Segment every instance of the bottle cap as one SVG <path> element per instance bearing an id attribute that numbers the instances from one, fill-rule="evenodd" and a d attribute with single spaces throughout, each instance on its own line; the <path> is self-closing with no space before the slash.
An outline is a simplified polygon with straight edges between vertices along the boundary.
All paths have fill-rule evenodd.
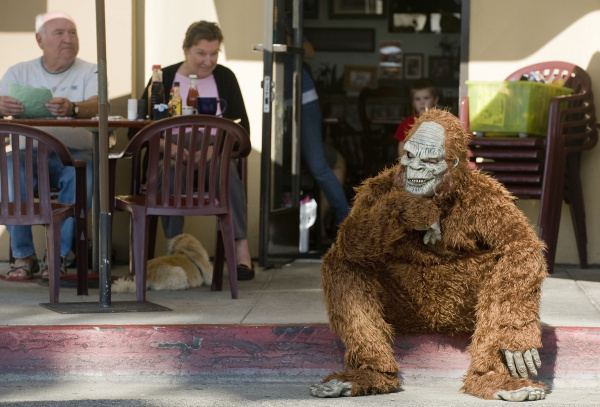
<path id="1" fill-rule="evenodd" d="M 196 79 L 197 77 L 197 75 L 193 74 L 189 75 L 189 78 L 192 79 Z"/>
<path id="2" fill-rule="evenodd" d="M 152 69 L 161 69 L 161 65 L 154 65 L 153 64 Z"/>

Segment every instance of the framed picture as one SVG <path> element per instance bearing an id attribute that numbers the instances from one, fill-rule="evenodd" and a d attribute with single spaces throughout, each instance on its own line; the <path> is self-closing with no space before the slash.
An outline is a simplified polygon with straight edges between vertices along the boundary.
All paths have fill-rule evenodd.
<path id="1" fill-rule="evenodd" d="M 375 29 L 369 28 L 342 28 L 306 27 L 304 30 L 304 36 L 310 41 L 317 52 L 322 51 L 345 52 L 351 51 L 356 52 L 375 52 Z"/>
<path id="2" fill-rule="evenodd" d="M 429 77 L 434 80 L 449 79 L 454 79 L 453 58 L 450 56 L 429 56 Z"/>
<path id="3" fill-rule="evenodd" d="M 318 19 L 319 17 L 319 0 L 304 0 L 303 5 L 303 18 L 306 19 Z"/>
<path id="4" fill-rule="evenodd" d="M 405 79 L 421 79 L 423 76 L 423 64 L 424 58 L 423 54 L 408 53 L 404 55 L 404 75 Z"/>
<path id="5" fill-rule="evenodd" d="M 377 66 L 345 66 L 344 71 L 344 90 L 349 91 L 359 91 L 366 87 L 375 87 L 376 83 L 377 70 Z"/>
<path id="6" fill-rule="evenodd" d="M 387 8 L 386 4 L 388 0 L 329 0 L 329 18 L 333 19 L 338 18 L 384 18 L 386 9 Z"/>

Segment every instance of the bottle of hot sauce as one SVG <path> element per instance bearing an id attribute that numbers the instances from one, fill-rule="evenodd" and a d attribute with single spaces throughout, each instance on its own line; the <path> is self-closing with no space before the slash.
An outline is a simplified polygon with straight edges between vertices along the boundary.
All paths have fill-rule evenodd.
<path id="1" fill-rule="evenodd" d="M 182 110 L 182 100 L 180 94 L 180 82 L 174 82 L 173 89 L 173 96 L 168 104 L 170 116 L 181 116 Z"/>
<path id="2" fill-rule="evenodd" d="M 199 95 L 197 88 L 197 75 L 193 74 L 189 76 L 190 80 L 190 84 L 186 101 L 186 106 L 197 108 L 197 99 Z"/>

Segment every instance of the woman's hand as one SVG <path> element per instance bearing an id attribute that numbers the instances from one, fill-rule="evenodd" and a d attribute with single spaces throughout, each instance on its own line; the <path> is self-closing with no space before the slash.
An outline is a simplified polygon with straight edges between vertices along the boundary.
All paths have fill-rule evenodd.
<path id="1" fill-rule="evenodd" d="M 198 167 L 202 155 L 202 151 L 200 150 L 198 151 L 196 151 L 194 159 L 194 166 L 197 167 Z M 208 145 L 207 158 L 207 163 L 209 162 L 212 156 L 213 151 L 213 147 L 211 144 L 209 147 Z"/>

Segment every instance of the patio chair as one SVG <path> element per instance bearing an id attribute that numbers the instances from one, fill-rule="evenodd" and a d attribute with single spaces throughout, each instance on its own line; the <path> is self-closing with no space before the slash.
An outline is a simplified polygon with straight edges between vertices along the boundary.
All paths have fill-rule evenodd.
<path id="1" fill-rule="evenodd" d="M 132 172 L 130 194 L 114 197 L 114 209 L 131 213 L 130 244 L 131 271 L 136 275 L 137 301 L 144 301 L 146 293 L 146 263 L 148 258 L 151 224 L 157 216 L 217 216 L 220 228 L 217 244 L 217 252 L 224 251 L 228 269 L 232 298 L 238 298 L 236 259 L 232 215 L 229 199 L 229 176 L 231 159 L 247 157 L 251 150 L 249 136 L 244 128 L 228 119 L 207 115 L 191 115 L 164 119 L 147 126 L 133 136 L 121 154 L 112 155 L 110 163 L 111 179 L 115 177 L 116 159 L 126 158 L 131 159 Z M 215 258 L 212 290 L 222 290 L 223 255 Z M 183 154 L 184 147 L 188 149 L 189 155 L 201 152 L 197 166 L 186 166 Z M 143 151 L 147 147 L 148 161 L 145 186 L 141 185 Z M 176 140 L 176 152 L 172 155 L 172 143 L 165 143 L 164 152 L 160 147 L 161 138 Z M 158 190 L 159 165 L 162 165 L 162 190 Z M 173 185 L 174 194 L 169 193 L 171 185 L 170 173 L 174 170 Z M 173 156 L 173 160 L 161 160 L 162 155 Z M 201 147 L 197 150 L 195 142 L 202 138 Z M 208 134 L 212 137 L 201 136 Z"/>
<path id="2" fill-rule="evenodd" d="M 395 129 L 405 116 L 407 110 L 411 104 L 405 88 L 390 86 L 382 86 L 375 88 L 365 88 L 360 92 L 358 102 L 358 110 L 362 128 L 362 140 L 363 174 L 365 178 L 376 175 L 381 170 L 394 164 L 397 159 L 397 142 L 394 138 Z"/>
<path id="3" fill-rule="evenodd" d="M 492 175 L 506 186 L 509 191 L 519 198 L 540 199 L 540 209 L 538 218 L 539 236 L 547 245 L 546 258 L 549 272 L 552 273 L 555 261 L 562 204 L 563 200 L 570 205 L 570 209 L 578 251 L 580 267 L 587 268 L 587 237 L 584 202 L 580 174 L 581 153 L 594 147 L 598 138 L 593 95 L 591 88 L 591 80 L 586 71 L 576 65 L 564 62 L 552 61 L 540 63 L 522 68 L 509 75 L 506 80 L 519 80 L 521 75 L 536 72 L 546 79 L 562 77 L 564 81 L 564 86 L 574 89 L 572 94 L 552 98 L 549 105 L 547 137 L 474 137 L 470 143 L 474 161 L 479 169 Z M 469 119 L 469 102 L 467 97 L 461 101 L 460 117 L 466 129 L 470 132 Z"/>
<path id="4" fill-rule="evenodd" d="M 37 128 L 11 123 L 0 123 L 0 135 L 3 141 L 0 150 L 0 225 L 44 225 L 46 232 L 47 258 L 49 270 L 50 303 L 59 303 L 60 269 L 61 256 L 60 251 L 61 232 L 61 222 L 70 217 L 74 217 L 76 226 L 76 250 L 79 257 L 77 264 L 77 295 L 88 295 L 87 276 L 87 222 L 86 165 L 84 161 L 74 160 L 66 146 L 55 137 Z M 74 204 L 52 202 L 50 182 L 48 171 L 48 160 L 50 152 L 54 152 L 65 166 L 75 166 L 76 184 L 77 196 Z M 13 180 L 8 177 L 9 154 L 21 150 L 25 155 L 12 154 Z M 24 184 L 20 182 L 21 175 L 20 164 L 25 159 Z M 14 185 L 14 199 L 9 201 L 9 183 Z M 37 162 L 34 163 L 34 143 L 37 143 Z M 37 186 L 34 180 L 34 175 L 37 179 Z M 26 197 L 23 201 L 22 194 Z"/>

